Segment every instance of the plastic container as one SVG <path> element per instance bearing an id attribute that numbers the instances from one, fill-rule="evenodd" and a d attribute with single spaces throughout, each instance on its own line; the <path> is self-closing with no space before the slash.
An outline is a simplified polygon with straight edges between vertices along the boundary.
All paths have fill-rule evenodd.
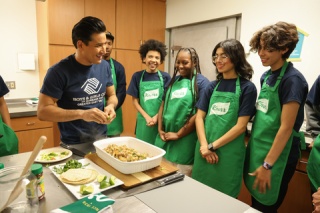
<path id="1" fill-rule="evenodd" d="M 92 144 L 96 147 L 96 152 L 99 157 L 117 170 L 124 174 L 130 174 L 147 170 L 155 167 L 160 165 L 162 157 L 166 153 L 164 150 L 157 147 L 153 145 L 138 139 L 131 137 L 113 137 L 115 138 L 110 138 L 97 141 Z M 150 156 L 146 159 L 132 162 L 123 162 L 115 158 L 105 151 L 103 149 L 107 147 L 110 144 L 115 144 L 119 146 L 121 145 L 125 145 L 130 148 L 132 148 L 142 153 L 146 153 Z"/>
<path id="2" fill-rule="evenodd" d="M 33 164 L 31 167 L 31 169 L 32 173 L 36 176 L 37 180 L 37 187 L 38 199 L 40 200 L 44 198 L 45 194 L 44 179 L 43 172 L 43 168 L 41 164 Z"/>
<path id="3" fill-rule="evenodd" d="M 2 212 L 18 213 L 16 212 L 23 213 L 34 213 L 38 212 L 39 207 L 39 203 L 37 191 L 37 180 L 36 176 L 31 173 L 30 169 L 24 176 L 20 177 L 21 173 L 25 166 L 13 166 L 11 167 L 7 167 L 0 170 L 0 208 L 2 208 L 7 201 L 15 186 L 20 180 L 19 188 L 17 189 L 22 189 L 20 195 Z"/>

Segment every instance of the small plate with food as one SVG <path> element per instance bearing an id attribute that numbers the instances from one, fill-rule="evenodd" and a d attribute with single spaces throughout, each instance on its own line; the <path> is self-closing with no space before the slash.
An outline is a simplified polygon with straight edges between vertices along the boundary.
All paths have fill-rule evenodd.
<path id="1" fill-rule="evenodd" d="M 35 162 L 44 163 L 52 163 L 61 161 L 66 159 L 72 156 L 72 151 L 60 147 L 56 147 L 54 148 L 44 149 L 40 151 L 38 155 L 35 160 Z"/>
<path id="2" fill-rule="evenodd" d="M 65 163 L 51 166 L 49 168 L 52 172 L 78 200 L 87 196 L 91 194 L 95 194 L 118 186 L 123 184 L 123 181 L 122 181 L 109 173 L 88 159 L 84 158 L 79 160 L 71 159 Z"/>

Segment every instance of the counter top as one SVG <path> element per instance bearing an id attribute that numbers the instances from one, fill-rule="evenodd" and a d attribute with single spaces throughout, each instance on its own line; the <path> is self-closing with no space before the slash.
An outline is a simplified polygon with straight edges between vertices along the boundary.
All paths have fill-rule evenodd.
<path id="1" fill-rule="evenodd" d="M 115 199 L 115 202 L 112 206 L 114 212 L 138 213 L 152 213 L 157 212 L 161 213 L 174 212 L 194 213 L 195 212 L 208 213 L 213 211 L 218 212 L 231 213 L 238 212 L 255 213 L 259 212 L 255 210 L 248 205 L 238 200 L 224 194 L 188 177 L 187 177 L 182 181 L 133 196 L 119 199 Z M 40 203 L 39 212 L 45 213 L 76 201 L 76 199 L 56 177 L 52 173 L 44 164 L 44 173 L 45 199 L 41 200 Z M 30 152 L 2 157 L 0 157 L 0 162 L 4 163 L 5 167 L 17 165 L 24 165 L 32 152 Z M 121 187 L 117 187 L 103 192 L 108 197 L 113 198 L 122 193 Z M 77 155 L 72 158 L 78 159 Z"/>
<path id="2" fill-rule="evenodd" d="M 15 99 L 11 100 L 6 100 L 10 116 L 10 118 L 25 117 L 32 116 L 36 116 L 37 114 L 37 104 L 27 104 L 26 101 L 28 99 Z"/>

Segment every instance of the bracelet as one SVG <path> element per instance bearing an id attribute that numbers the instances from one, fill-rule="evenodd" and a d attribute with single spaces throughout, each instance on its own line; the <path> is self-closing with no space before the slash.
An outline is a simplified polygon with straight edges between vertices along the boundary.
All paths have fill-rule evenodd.
<path id="1" fill-rule="evenodd" d="M 270 163 L 265 162 L 261 165 L 267 170 L 270 170 L 274 167 L 269 164 Z"/>

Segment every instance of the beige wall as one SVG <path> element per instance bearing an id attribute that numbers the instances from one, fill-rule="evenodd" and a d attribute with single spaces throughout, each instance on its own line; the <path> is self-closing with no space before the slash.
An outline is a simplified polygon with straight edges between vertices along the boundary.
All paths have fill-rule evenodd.
<path id="1" fill-rule="evenodd" d="M 253 33 L 265 25 L 272 24 L 278 21 L 287 21 L 295 24 L 301 29 L 310 35 L 305 37 L 301 54 L 302 62 L 294 62 L 294 64 L 304 75 L 309 83 L 309 87 L 320 73 L 320 69 L 318 64 L 319 58 L 318 52 L 320 44 L 320 29 L 319 25 L 320 15 L 319 11 L 320 7 L 320 1 L 316 0 L 295 1 L 289 0 L 271 0 L 267 1 L 257 0 L 225 0 L 221 1 L 213 0 L 167 0 L 167 6 L 166 27 L 169 28 L 226 17 L 238 14 L 242 14 L 240 41 L 245 45 L 248 43 Z M 259 79 L 262 73 L 266 68 L 261 65 L 258 54 L 250 53 L 248 60 L 254 66 L 255 74 L 252 81 L 260 88 Z"/>
<path id="2" fill-rule="evenodd" d="M 37 34 L 36 15 L 36 0 L 0 0 L 0 25 L 1 29 L 0 38 L 1 43 L 0 54 L 0 74 L 5 81 L 16 81 L 16 89 L 11 90 L 9 94 L 5 96 L 5 99 L 22 98 L 28 98 L 38 96 L 39 90 L 38 54 Z M 18 53 L 32 53 L 35 55 L 36 71 L 20 71 L 18 65 Z"/>

